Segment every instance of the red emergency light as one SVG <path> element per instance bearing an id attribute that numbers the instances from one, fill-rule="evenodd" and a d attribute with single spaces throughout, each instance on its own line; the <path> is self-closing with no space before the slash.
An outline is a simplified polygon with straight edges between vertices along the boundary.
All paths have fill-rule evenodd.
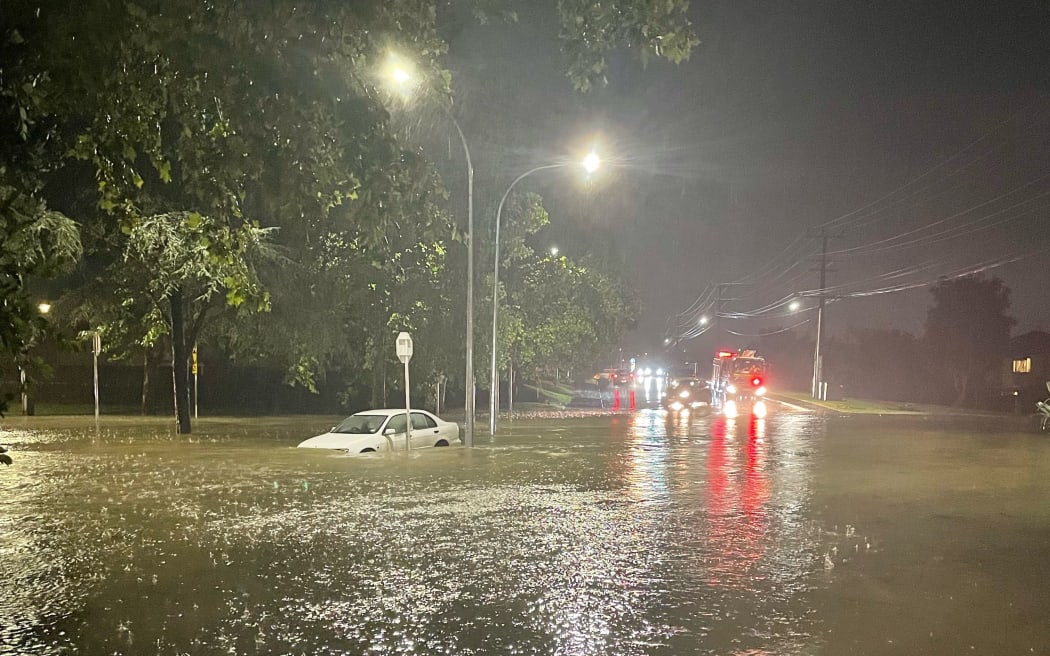
<path id="1" fill-rule="evenodd" d="M 731 358 L 735 356 L 736 352 L 723 350 L 717 353 L 717 358 Z"/>
<path id="2" fill-rule="evenodd" d="M 754 387 L 758 387 L 762 385 L 762 381 L 763 382 L 761 377 L 756 376 L 751 379 L 751 383 Z"/>

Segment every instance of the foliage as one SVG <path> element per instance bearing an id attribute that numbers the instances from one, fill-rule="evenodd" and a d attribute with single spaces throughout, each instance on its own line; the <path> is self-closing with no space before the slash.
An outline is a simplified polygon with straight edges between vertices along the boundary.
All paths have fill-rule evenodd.
<path id="1" fill-rule="evenodd" d="M 76 225 L 68 218 L 47 208 L 44 204 L 7 186 L 0 186 L 0 371 L 11 362 L 24 369 L 33 364 L 29 346 L 39 342 L 48 330 L 48 322 L 40 314 L 36 303 L 26 288 L 27 276 L 49 277 L 68 269 L 80 256 L 81 246 Z M 9 398 L 0 398 L 0 417 L 6 409 Z"/>
<path id="2" fill-rule="evenodd" d="M 584 91 L 606 84 L 607 55 L 619 46 L 636 50 L 645 64 L 652 55 L 678 64 L 688 59 L 693 47 L 699 44 L 687 16 L 689 0 L 608 0 L 602 3 L 590 0 L 559 0 L 558 9 L 561 22 L 560 37 L 569 60 L 567 75 L 577 89 Z"/>
<path id="3" fill-rule="evenodd" d="M 1008 348 L 1011 327 L 1017 322 L 1007 314 L 1010 306 L 1010 292 L 1001 279 L 974 275 L 940 282 L 930 290 L 935 302 L 928 312 L 925 328 L 924 342 L 936 371 L 942 372 L 954 388 L 956 405 L 973 404 L 980 385 L 987 383 L 995 373 Z"/>
<path id="4" fill-rule="evenodd" d="M 440 65 L 447 46 L 439 36 L 439 13 L 433 0 L 391 0 L 348 3 L 339 0 L 205 3 L 188 0 L 95 0 L 52 4 L 14 0 L 0 14 L 0 178 L 29 204 L 45 198 L 82 222 L 86 259 L 79 272 L 80 287 L 69 295 L 70 315 L 101 329 L 122 356 L 171 338 L 176 371 L 185 365 L 184 339 L 209 336 L 242 360 L 266 360 L 288 371 L 288 381 L 312 389 L 335 372 L 353 397 L 369 387 L 374 400 L 393 361 L 390 341 L 399 329 L 413 330 L 427 355 L 413 361 L 427 382 L 459 366 L 463 251 L 447 211 L 447 193 L 429 161 L 391 128 L 378 69 L 392 47 L 409 53 L 426 84 L 448 103 L 450 76 Z M 542 263 L 509 301 L 508 326 L 522 363 L 574 356 L 605 346 L 621 329 L 623 291 L 596 268 L 509 250 L 508 267 Z M 682 0 L 661 3 L 621 0 L 603 7 L 563 0 L 559 9 L 573 83 L 582 90 L 600 81 L 609 51 L 624 46 L 680 62 L 694 44 Z M 513 0 L 476 0 L 474 18 L 516 20 Z M 35 251 L 31 241 L 9 241 L 17 257 L 53 261 L 56 253 L 80 254 L 55 243 Z M 14 323 L 10 340 L 25 342 L 32 330 Z M 530 284 L 562 290 L 562 297 L 543 298 Z M 545 302 L 561 311 L 544 314 L 532 304 Z M 270 308 L 266 320 L 249 315 Z"/>
<path id="5" fill-rule="evenodd" d="M 612 267 L 607 268 L 591 257 L 578 262 L 568 257 L 537 253 L 530 242 L 550 221 L 539 196 L 534 194 L 517 194 L 510 197 L 503 218 L 505 228 L 501 234 L 501 276 L 498 351 L 497 366 L 503 371 L 512 361 L 517 370 L 529 373 L 556 367 L 591 366 L 613 350 L 625 331 L 631 327 L 637 316 L 637 306 Z M 491 360 L 491 345 L 486 343 L 475 351 Z M 490 372 L 479 372 L 478 379 L 481 384 L 489 384 Z M 492 290 L 492 281 L 490 276 L 485 289 Z"/>
<path id="6" fill-rule="evenodd" d="M 141 279 L 146 282 L 146 292 L 158 305 L 175 289 L 180 287 L 198 301 L 205 302 L 217 295 L 224 295 L 226 305 L 237 308 L 249 300 L 256 310 L 266 310 L 270 296 L 260 288 L 251 264 L 251 254 L 261 247 L 270 231 L 249 223 L 233 229 L 194 212 L 172 212 L 141 218 L 130 227 L 124 261 L 126 266 L 143 274 Z"/>
<path id="7" fill-rule="evenodd" d="M 897 330 L 854 330 L 849 331 L 843 339 L 829 340 L 826 377 L 837 390 L 840 385 L 847 396 L 856 398 L 911 402 L 932 402 L 938 400 L 934 393 L 936 389 L 929 371 L 924 345 L 913 335 Z"/>

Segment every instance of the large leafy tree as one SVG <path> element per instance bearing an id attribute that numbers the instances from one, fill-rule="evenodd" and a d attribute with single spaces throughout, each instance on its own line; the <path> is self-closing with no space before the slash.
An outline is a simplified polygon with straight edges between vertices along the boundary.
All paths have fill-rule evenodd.
<path id="1" fill-rule="evenodd" d="M 8 30 L 24 63 L 23 80 L 36 75 L 41 89 L 26 101 L 16 98 L 23 139 L 29 147 L 37 138 L 65 140 L 71 153 L 94 169 L 103 225 L 92 253 L 112 260 L 112 250 L 126 253 L 122 265 L 146 264 L 145 272 L 156 276 L 145 288 L 159 290 L 171 336 L 180 430 L 189 432 L 186 361 L 186 316 L 203 317 L 207 307 L 183 308 L 184 304 L 212 299 L 217 285 L 232 305 L 245 299 L 244 291 L 254 289 L 250 266 L 236 266 L 247 258 L 258 218 L 288 227 L 289 238 L 305 243 L 328 230 L 318 226 L 347 201 L 357 200 L 362 178 L 373 177 L 376 202 L 359 202 L 344 216 L 355 225 L 355 239 L 367 245 L 382 242 L 389 215 L 381 211 L 383 176 L 400 152 L 382 126 L 386 114 L 370 95 L 367 76 L 354 71 L 354 61 L 378 50 L 367 29 L 347 32 L 341 27 L 361 22 L 344 3 L 317 3 L 305 9 L 289 2 L 204 5 L 195 2 L 141 3 L 101 1 L 15 14 L 16 25 Z M 426 21 L 409 12 L 409 3 L 368 6 L 366 23 L 396 25 L 426 48 L 441 49 Z M 190 294 L 186 288 L 206 279 L 207 295 Z M 120 263 L 104 270 L 126 279 Z M 144 239 L 151 248 L 134 247 Z M 163 261 L 170 267 L 148 266 Z"/>
<path id="2" fill-rule="evenodd" d="M 591 256 L 578 261 L 564 255 L 558 256 L 534 249 L 533 242 L 551 220 L 537 194 L 519 194 L 510 196 L 504 216 L 505 228 L 501 235 L 501 270 L 498 351 L 497 366 L 501 371 L 512 367 L 531 376 L 545 369 L 591 366 L 608 355 L 637 318 L 638 306 L 613 267 Z M 491 359 L 491 344 L 478 350 Z M 479 377 L 483 384 L 489 384 L 490 373 L 486 372 Z M 491 291 L 491 277 L 487 289 Z"/>
<path id="3" fill-rule="evenodd" d="M 446 47 L 440 37 L 438 3 L 431 0 L 390 0 L 347 3 L 340 0 L 202 3 L 191 0 L 89 0 L 48 4 L 14 0 L 0 14 L 0 118 L 4 118 L 2 172 L 19 195 L 53 199 L 86 223 L 89 282 L 112 282 L 126 292 L 114 296 L 126 307 L 129 297 L 162 290 L 163 322 L 149 321 L 138 340 L 147 339 L 162 322 L 170 326 L 175 372 L 185 369 L 185 317 L 202 316 L 217 297 L 245 307 L 266 307 L 266 295 L 253 276 L 263 263 L 253 259 L 259 230 L 278 226 L 276 258 L 266 263 L 277 281 L 298 280 L 305 286 L 274 286 L 273 305 L 284 304 L 286 344 L 305 344 L 282 360 L 294 378 L 307 382 L 341 354 L 331 343 L 375 340 L 376 330 L 418 326 L 428 311 L 440 307 L 456 284 L 441 269 L 450 234 L 440 181 L 420 154 L 402 146 L 390 126 L 379 87 L 379 66 L 391 46 L 407 51 L 442 103 L 448 104 L 450 79 L 439 63 Z M 558 5 L 570 76 L 581 90 L 601 81 L 606 53 L 624 46 L 680 62 L 696 41 L 684 16 L 686 1 L 618 0 L 599 10 L 587 3 L 563 0 Z M 294 310 L 305 297 L 344 301 L 344 314 L 334 337 L 316 336 Z M 474 0 L 477 16 L 513 16 L 514 1 Z M 381 339 L 350 356 L 366 371 L 383 364 Z M 128 271 L 150 261 L 172 264 L 172 268 L 152 267 L 136 293 Z M 186 398 L 187 380 L 176 374 L 176 398 Z M 152 243 L 167 254 L 135 247 L 137 240 Z M 179 410 L 181 430 L 189 431 L 188 411 Z M 180 313 L 186 299 L 203 304 Z M 209 290 L 204 295 L 185 291 L 189 286 Z M 172 230 L 158 232 L 162 216 Z M 210 280 L 218 262 L 227 267 Z"/>
<path id="4" fill-rule="evenodd" d="M 449 320 L 450 290 L 458 288 L 446 274 L 447 245 L 453 235 L 449 217 L 438 207 L 446 198 L 443 190 L 424 161 L 406 154 L 390 168 L 397 171 L 393 186 L 375 186 L 369 191 L 394 217 L 381 243 L 370 243 L 355 223 L 338 212 L 331 214 L 328 231 L 309 244 L 300 245 L 293 259 L 293 246 L 286 245 L 262 270 L 262 277 L 273 294 L 272 312 L 265 317 L 233 318 L 223 326 L 221 341 L 234 356 L 249 360 L 265 359 L 284 368 L 288 383 L 316 391 L 322 383 L 339 386 L 346 405 L 365 399 L 382 404 L 389 386 L 387 372 L 395 362 L 392 338 L 401 330 L 412 331 L 419 345 L 413 363 L 418 383 L 446 370 L 449 339 L 439 337 L 455 327 Z M 427 348 L 428 338 L 434 338 L 434 348 Z"/>
<path id="5" fill-rule="evenodd" d="M 48 325 L 27 289 L 27 279 L 32 276 L 46 278 L 68 270 L 80 256 L 81 246 L 77 229 L 73 222 L 62 214 L 50 210 L 39 201 L 8 186 L 0 185 L 0 376 L 12 363 L 23 369 L 29 369 L 33 363 L 29 346 L 40 341 L 47 331 Z M 0 417 L 4 412 L 10 399 L 0 397 Z"/>
<path id="6" fill-rule="evenodd" d="M 943 372 L 954 388 L 956 405 L 973 404 L 980 385 L 988 381 L 995 373 L 1008 347 L 1011 329 L 1016 321 L 1007 314 L 1010 304 L 1010 290 L 1001 279 L 974 275 L 939 282 L 931 290 L 934 301 L 926 319 L 924 341 L 935 373 Z"/>

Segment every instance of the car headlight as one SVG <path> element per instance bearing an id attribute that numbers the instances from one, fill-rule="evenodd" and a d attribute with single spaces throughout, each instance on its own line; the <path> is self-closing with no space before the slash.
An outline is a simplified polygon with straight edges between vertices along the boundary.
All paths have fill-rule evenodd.
<path id="1" fill-rule="evenodd" d="M 731 384 L 729 384 L 726 389 L 727 392 L 733 394 L 737 392 L 737 390 L 735 386 Z"/>
<path id="2" fill-rule="evenodd" d="M 674 401 L 671 405 L 672 409 L 677 411 L 680 410 L 684 407 L 682 403 L 678 401 Z"/>
<path id="3" fill-rule="evenodd" d="M 766 387 L 762 386 L 761 386 L 755 392 L 757 396 L 764 396 L 766 393 Z"/>
<path id="4" fill-rule="evenodd" d="M 689 391 L 687 390 L 683 390 L 679 393 L 679 397 L 684 399 L 689 397 Z"/>

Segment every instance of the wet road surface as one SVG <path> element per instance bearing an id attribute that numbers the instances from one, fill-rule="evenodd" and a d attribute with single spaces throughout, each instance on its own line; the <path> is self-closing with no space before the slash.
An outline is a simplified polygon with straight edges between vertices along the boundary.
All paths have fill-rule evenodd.
<path id="1" fill-rule="evenodd" d="M 6 419 L 0 441 L 12 447 L 16 465 L 0 470 L 0 653 L 475 654 L 1050 654 L 1050 438 L 969 419 L 818 416 L 782 411 L 760 420 L 645 410 L 593 418 L 503 421 L 498 438 L 480 437 L 478 449 L 453 448 L 351 457 L 291 447 L 328 426 L 332 418 L 202 421 L 191 441 L 171 435 L 169 423 L 107 420 L 97 433 L 82 420 Z"/>

